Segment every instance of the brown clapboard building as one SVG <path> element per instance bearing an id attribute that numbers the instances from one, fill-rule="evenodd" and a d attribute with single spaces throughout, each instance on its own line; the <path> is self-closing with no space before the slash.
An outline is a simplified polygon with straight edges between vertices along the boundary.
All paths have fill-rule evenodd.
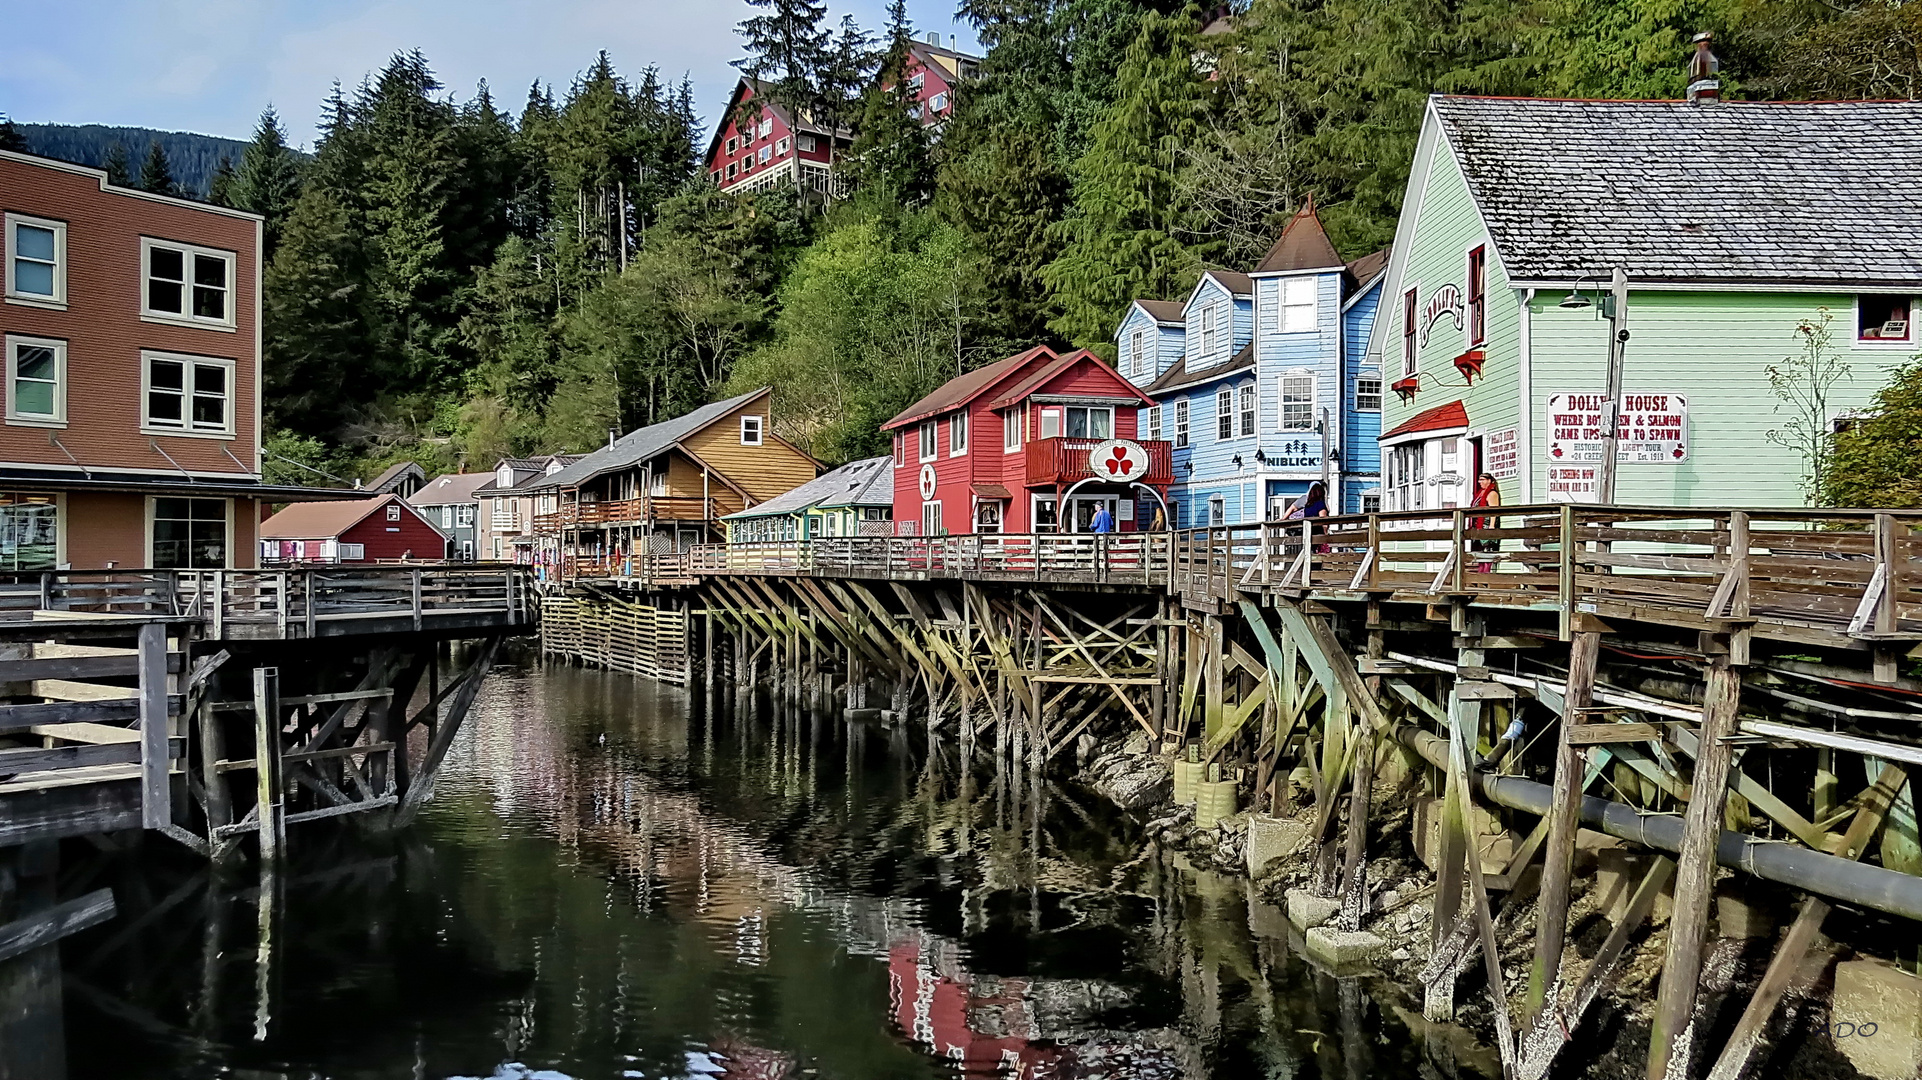
<path id="1" fill-rule="evenodd" d="M 103 171 L 24 154 L 0 151 L 0 263 L 4 264 L 4 291 L 0 293 L 0 337 L 4 343 L 4 411 L 0 415 L 0 572 L 59 569 L 252 567 L 257 559 L 257 526 L 264 503 L 330 496 L 328 492 L 262 486 L 260 414 L 260 219 L 252 214 L 110 186 Z"/>

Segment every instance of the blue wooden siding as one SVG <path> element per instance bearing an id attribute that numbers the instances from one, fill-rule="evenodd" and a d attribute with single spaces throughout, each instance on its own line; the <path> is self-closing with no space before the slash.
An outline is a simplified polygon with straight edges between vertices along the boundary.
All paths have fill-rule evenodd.
<path id="1" fill-rule="evenodd" d="M 1136 386 L 1146 387 L 1182 357 L 1185 346 L 1185 333 L 1180 325 L 1162 325 L 1139 307 L 1131 305 L 1116 335 L 1118 370 Z M 1151 361 L 1145 368 L 1137 369 L 1134 364 L 1131 349 L 1132 336 L 1136 330 L 1146 331 L 1152 346 Z"/>
<path id="2" fill-rule="evenodd" d="M 1381 460 L 1378 439 L 1381 429 L 1381 409 L 1364 412 L 1356 408 L 1356 385 L 1362 376 L 1380 377 L 1380 367 L 1366 362 L 1366 346 L 1380 305 L 1383 277 L 1378 278 L 1359 295 L 1351 298 L 1349 307 L 1343 316 L 1345 382 L 1342 463 L 1347 481 L 1344 485 L 1346 510 L 1360 513 L 1362 493 L 1379 488 Z M 1387 394 L 1384 380 L 1381 393 Z"/>

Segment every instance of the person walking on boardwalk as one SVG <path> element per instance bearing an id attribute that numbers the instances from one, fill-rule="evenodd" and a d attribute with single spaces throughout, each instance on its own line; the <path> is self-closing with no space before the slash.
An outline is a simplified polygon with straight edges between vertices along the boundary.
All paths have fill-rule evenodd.
<path id="1" fill-rule="evenodd" d="M 1105 505 L 1100 505 L 1093 517 L 1090 526 L 1091 531 L 1098 534 L 1112 533 L 1114 529 L 1114 521 L 1112 516 Z"/>
<path id="2" fill-rule="evenodd" d="M 1481 472 L 1476 481 L 1472 507 L 1498 507 L 1502 504 L 1498 482 L 1491 473 Z M 1477 515 L 1469 520 L 1468 529 L 1481 530 L 1496 527 L 1497 518 Z M 1475 539 L 1471 543 L 1471 549 L 1480 552 L 1494 552 L 1500 549 L 1500 540 Z M 1493 570 L 1494 565 L 1492 559 L 1475 563 L 1474 572 L 1487 573 Z"/>

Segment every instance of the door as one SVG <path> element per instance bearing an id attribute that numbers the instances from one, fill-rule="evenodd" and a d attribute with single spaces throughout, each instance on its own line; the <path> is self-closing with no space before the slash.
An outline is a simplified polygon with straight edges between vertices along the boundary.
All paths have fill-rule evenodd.
<path id="1" fill-rule="evenodd" d="M 1116 515 L 1117 498 L 1110 496 L 1076 496 L 1072 501 L 1072 531 L 1082 533 L 1092 532 L 1092 522 L 1097 511 L 1104 508 L 1108 510 L 1111 520 L 1117 520 Z"/>

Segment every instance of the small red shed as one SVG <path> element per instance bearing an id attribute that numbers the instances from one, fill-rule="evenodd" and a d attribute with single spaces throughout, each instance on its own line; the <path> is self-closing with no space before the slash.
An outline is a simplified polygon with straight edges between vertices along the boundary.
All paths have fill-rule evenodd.
<path id="1" fill-rule="evenodd" d="M 447 537 L 397 494 L 389 494 L 353 502 L 293 503 L 260 524 L 261 563 L 365 563 L 406 559 L 439 560 L 446 557 Z"/>
<path id="2" fill-rule="evenodd" d="M 1155 402 L 1093 353 L 1083 350 L 1059 355 L 1043 345 L 953 379 L 882 426 L 894 434 L 894 516 L 901 535 L 1086 532 L 1098 510 L 1107 508 L 1119 532 L 1146 528 L 1172 480 L 1171 443 L 1138 440 L 1138 412 Z M 1124 444 L 1121 453 L 1145 456 L 1146 473 L 1130 484 L 1097 477 L 1090 458 L 1098 448 L 1112 455 L 1117 439 Z"/>

